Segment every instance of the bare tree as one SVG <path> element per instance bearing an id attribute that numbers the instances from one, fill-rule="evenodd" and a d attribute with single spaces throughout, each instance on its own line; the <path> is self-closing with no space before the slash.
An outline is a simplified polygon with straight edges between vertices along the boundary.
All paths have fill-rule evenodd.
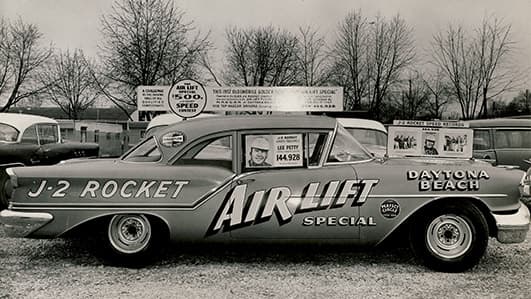
<path id="1" fill-rule="evenodd" d="M 39 93 L 45 86 L 39 85 L 35 76 L 36 72 L 51 55 L 51 49 L 41 48 L 38 43 L 43 36 L 35 25 L 25 23 L 20 19 L 11 24 L 3 19 L 0 22 L 0 97 L 6 97 L 7 101 L 0 108 L 0 112 L 8 111 L 8 109 L 23 99 Z"/>
<path id="2" fill-rule="evenodd" d="M 408 74 L 406 88 L 402 90 L 400 98 L 401 98 L 400 105 L 399 104 L 400 117 L 404 119 L 414 119 L 418 118 L 422 116 L 426 110 L 428 102 L 429 94 L 430 92 L 426 85 L 423 77 L 421 73 L 413 71 Z"/>
<path id="3" fill-rule="evenodd" d="M 430 95 L 427 100 L 426 110 L 428 118 L 437 119 L 441 119 L 443 114 L 452 100 L 447 83 L 444 79 L 444 74 L 442 70 L 438 69 L 433 74 L 429 75 L 423 79 L 425 85 Z"/>
<path id="4" fill-rule="evenodd" d="M 44 92 L 52 102 L 59 106 L 62 111 L 71 119 L 79 119 L 83 111 L 92 106 L 100 94 L 99 90 L 95 84 L 92 74 L 92 63 L 87 59 L 81 50 L 75 50 L 74 52 L 66 51 L 54 55 L 45 72 L 42 72 L 41 79 L 47 87 Z"/>
<path id="5" fill-rule="evenodd" d="M 433 61 L 436 66 L 443 70 L 446 78 L 451 84 L 451 92 L 460 104 L 462 117 L 466 119 L 472 119 L 481 114 L 486 115 L 487 111 L 487 101 L 513 88 L 518 84 L 517 78 L 522 74 L 509 64 L 514 43 L 510 37 L 511 27 L 494 18 L 490 21 L 485 18 L 481 26 L 471 35 L 466 33 L 462 25 L 453 26 L 449 25 L 445 32 L 441 31 L 434 36 L 432 44 L 433 52 Z"/>
<path id="6" fill-rule="evenodd" d="M 359 12 L 350 12 L 339 25 L 336 41 L 332 48 L 331 53 L 333 61 L 331 65 L 333 82 L 344 86 L 346 93 L 346 109 L 359 109 L 364 105 L 371 116 L 377 119 L 381 118 L 382 106 L 392 87 L 400 84 L 400 78 L 405 69 L 413 62 L 415 55 L 412 37 L 412 31 L 402 18 L 398 15 L 389 20 L 379 17 L 370 22 Z"/>
<path id="7" fill-rule="evenodd" d="M 297 45 L 298 41 L 296 37 L 288 32 L 270 27 L 243 29 L 232 27 L 226 30 L 226 35 L 227 39 L 226 58 L 226 70 L 223 75 L 226 82 L 231 85 L 254 86 L 284 86 L 297 84 L 300 73 L 297 54 Z"/>
<path id="8" fill-rule="evenodd" d="M 325 52 L 325 41 L 323 36 L 319 34 L 317 30 L 309 26 L 299 28 L 299 40 L 297 54 L 297 58 L 302 77 L 300 80 L 304 86 L 316 86 L 323 85 L 328 79 L 329 74 L 326 69 L 327 60 L 327 56 Z"/>
<path id="9" fill-rule="evenodd" d="M 136 106 L 136 87 L 142 85 L 171 85 L 182 79 L 195 77 L 198 72 L 200 57 L 210 46 L 207 36 L 195 31 L 191 24 L 184 21 L 184 12 L 175 6 L 173 1 L 167 0 L 123 0 L 114 4 L 111 13 L 102 17 L 101 23 L 104 40 L 100 47 L 104 76 L 98 80 L 98 85 L 106 90 L 101 91 L 114 103 L 123 106 Z"/>
<path id="10" fill-rule="evenodd" d="M 351 12 L 339 23 L 337 33 L 336 40 L 330 52 L 331 59 L 330 76 L 333 83 L 344 87 L 345 105 L 346 110 L 361 109 L 362 99 L 367 98 L 369 87 L 369 63 L 368 52 L 370 48 L 369 42 L 370 24 L 360 11 L 356 12 Z"/>
<path id="11" fill-rule="evenodd" d="M 415 49 L 413 45 L 412 32 L 403 19 L 398 14 L 389 21 L 377 16 L 374 26 L 372 38 L 372 48 L 369 57 L 369 67 L 368 71 L 370 80 L 370 88 L 368 108 L 370 114 L 376 119 L 381 119 L 381 107 L 383 102 L 392 86 L 400 83 L 400 78 L 405 69 L 411 65 L 415 57 Z"/>

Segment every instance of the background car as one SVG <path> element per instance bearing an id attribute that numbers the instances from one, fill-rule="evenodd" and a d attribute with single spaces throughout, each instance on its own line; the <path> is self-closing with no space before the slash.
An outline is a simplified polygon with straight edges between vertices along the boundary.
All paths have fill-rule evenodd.
<path id="1" fill-rule="evenodd" d="M 99 152 L 99 146 L 93 143 L 63 142 L 58 122 L 53 119 L 39 116 L 22 114 L 6 113 L 0 113 L 0 209 L 7 207 L 7 200 L 3 190 L 5 182 L 9 179 L 4 169 L 14 165 L 23 165 L 27 166 L 36 165 L 51 165 L 66 159 L 86 157 L 97 157 Z"/>
<path id="2" fill-rule="evenodd" d="M 488 119 L 468 121 L 469 126 L 474 130 L 473 152 L 474 158 L 481 159 L 495 165 L 501 165 L 516 166 L 525 171 L 531 166 L 527 161 L 531 161 L 531 119 L 521 119 L 499 118 L 497 119 Z"/>
<path id="3" fill-rule="evenodd" d="M 377 121 L 367 119 L 353 118 L 337 118 L 340 124 L 344 127 L 362 144 L 372 153 L 377 157 L 384 157 L 386 153 L 387 141 L 387 131 L 384 125 Z"/>

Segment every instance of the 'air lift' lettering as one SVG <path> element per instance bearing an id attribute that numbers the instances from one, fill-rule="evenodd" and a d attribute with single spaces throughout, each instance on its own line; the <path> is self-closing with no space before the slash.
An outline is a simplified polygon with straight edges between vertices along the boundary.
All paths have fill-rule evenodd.
<path id="1" fill-rule="evenodd" d="M 237 185 L 227 197 L 211 223 L 207 235 L 211 235 L 216 233 L 222 229 L 226 231 L 264 222 L 270 220 L 274 212 L 280 225 L 290 222 L 294 214 L 303 213 L 318 210 L 336 208 L 341 208 L 350 202 L 351 207 L 363 205 L 372 189 L 379 181 L 378 179 L 369 179 L 365 180 L 346 180 L 341 183 L 340 181 L 331 181 L 324 186 L 319 194 L 318 192 L 320 183 L 316 182 L 310 183 L 304 188 L 300 198 L 300 202 L 295 211 L 291 211 L 287 205 L 288 200 L 293 199 L 291 189 L 285 186 L 274 187 L 267 191 L 260 189 L 247 197 L 247 184 Z"/>

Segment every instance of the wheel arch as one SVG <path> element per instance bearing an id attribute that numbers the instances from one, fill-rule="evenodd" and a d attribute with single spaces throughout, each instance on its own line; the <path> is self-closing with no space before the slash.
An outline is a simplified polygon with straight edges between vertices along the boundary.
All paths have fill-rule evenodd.
<path id="1" fill-rule="evenodd" d="M 476 197 L 463 196 L 461 197 L 448 197 L 442 196 L 426 203 L 411 213 L 403 222 L 398 225 L 379 242 L 378 245 L 390 239 L 393 239 L 409 231 L 409 227 L 414 223 L 416 218 L 427 210 L 439 205 L 450 204 L 455 204 L 459 205 L 465 202 L 470 203 L 480 210 L 481 213 L 484 217 L 487 223 L 488 229 L 488 235 L 492 237 L 496 236 L 497 227 L 495 220 L 488 207 L 483 201 Z"/>
<path id="2" fill-rule="evenodd" d="M 121 214 L 142 214 L 146 216 L 150 222 L 155 228 L 153 231 L 160 233 L 160 236 L 167 239 L 170 235 L 170 227 L 168 222 L 164 218 L 157 214 L 149 212 L 140 212 L 123 211 L 119 212 L 111 212 L 103 215 L 99 215 L 89 218 L 84 221 L 79 223 L 60 234 L 59 237 L 66 237 L 64 238 L 83 236 L 89 234 L 106 233 L 108 224 L 113 216 Z"/>

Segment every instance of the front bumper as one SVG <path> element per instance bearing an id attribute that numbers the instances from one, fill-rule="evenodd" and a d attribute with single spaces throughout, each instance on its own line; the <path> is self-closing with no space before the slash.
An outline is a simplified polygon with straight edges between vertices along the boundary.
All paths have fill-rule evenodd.
<path id="1" fill-rule="evenodd" d="M 530 213 L 528 208 L 523 204 L 521 204 L 520 208 L 515 214 L 505 215 L 501 215 L 493 214 L 494 218 L 496 222 L 497 229 L 497 233 L 496 238 L 501 243 L 520 243 L 524 241 L 530 226 Z"/>
<path id="2" fill-rule="evenodd" d="M 25 237 L 46 224 L 53 220 L 53 216 L 48 213 L 26 212 L 18 212 L 10 210 L 2 210 L 0 213 L 0 222 L 5 224 L 5 230 L 6 234 L 10 237 Z"/>

